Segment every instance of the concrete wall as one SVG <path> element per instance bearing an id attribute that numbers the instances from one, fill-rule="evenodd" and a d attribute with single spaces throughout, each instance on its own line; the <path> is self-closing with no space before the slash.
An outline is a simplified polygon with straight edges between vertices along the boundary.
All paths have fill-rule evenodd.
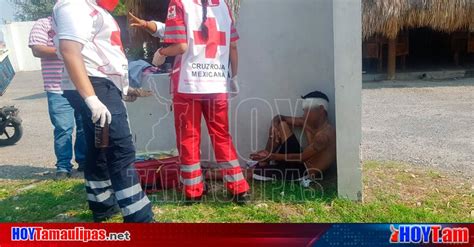
<path id="1" fill-rule="evenodd" d="M 360 0 L 294 0 L 290 1 L 278 0 L 243 0 L 238 25 L 241 38 L 239 45 L 241 62 L 240 67 L 240 79 L 243 86 L 242 94 L 232 102 L 232 129 L 239 153 L 243 159 L 251 152 L 264 147 L 270 120 L 276 114 L 301 114 L 301 105 L 296 103 L 300 96 L 315 90 L 320 90 L 327 94 L 331 102 L 329 112 L 331 122 L 337 126 L 338 166 L 338 188 L 340 196 L 361 200 L 361 183 L 359 149 L 361 134 L 361 5 Z"/>
<path id="2" fill-rule="evenodd" d="M 4 37 L 5 43 L 7 48 L 10 52 L 9 56 L 15 71 L 33 71 L 41 69 L 40 59 L 33 57 L 31 50 L 28 46 L 28 41 L 30 32 L 35 22 L 14 22 L 16 23 L 7 24 L 3 25 L 2 30 Z"/>
<path id="3" fill-rule="evenodd" d="M 242 87 L 242 92 L 236 99 L 232 100 L 233 121 L 231 125 L 238 151 L 242 158 L 247 158 L 250 152 L 260 150 L 264 148 L 271 118 L 276 114 L 291 115 L 302 115 L 301 103 L 297 104 L 301 96 L 315 90 L 320 90 L 327 94 L 331 102 L 329 111 L 332 124 L 334 121 L 334 102 L 335 98 L 333 80 L 333 49 L 332 26 L 328 25 L 332 19 L 332 8 L 331 1 L 297 0 L 290 1 L 256 0 L 242 0 L 238 28 L 241 39 L 239 43 L 240 65 L 239 74 Z"/>
<path id="4" fill-rule="evenodd" d="M 361 0 L 332 0 L 333 4 L 334 66 L 334 83 L 336 99 L 335 106 L 337 134 L 338 186 L 338 190 L 339 196 L 349 198 L 355 200 L 362 200 L 362 183 L 360 158 L 361 128 L 361 120 L 362 62 L 361 55 L 362 51 L 361 12 Z"/>

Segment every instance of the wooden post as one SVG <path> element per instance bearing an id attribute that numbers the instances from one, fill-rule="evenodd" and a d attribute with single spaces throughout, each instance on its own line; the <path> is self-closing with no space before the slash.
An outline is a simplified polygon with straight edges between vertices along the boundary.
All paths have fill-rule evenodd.
<path id="1" fill-rule="evenodd" d="M 396 71 L 396 56 L 397 42 L 397 38 L 393 38 L 388 40 L 388 54 L 387 73 L 387 79 L 389 80 L 393 80 L 395 79 Z"/>

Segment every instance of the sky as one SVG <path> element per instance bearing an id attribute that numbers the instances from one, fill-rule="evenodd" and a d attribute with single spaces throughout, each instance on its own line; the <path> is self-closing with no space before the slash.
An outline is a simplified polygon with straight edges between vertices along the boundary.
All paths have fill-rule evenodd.
<path id="1" fill-rule="evenodd" d="M 13 7 L 11 2 L 7 0 L 0 0 L 0 7 L 1 5 L 0 12 L 0 21 L 3 23 L 4 20 L 9 21 L 13 20 L 13 13 L 14 15 Z"/>
<path id="2" fill-rule="evenodd" d="M 14 12 L 13 7 L 10 1 L 6 0 L 0 0 L 0 7 L 1 5 L 0 12 L 0 25 L 4 23 L 4 21 L 12 21 L 13 19 Z M 1 31 L 0 34 L 0 41 L 3 41 L 3 35 Z"/>

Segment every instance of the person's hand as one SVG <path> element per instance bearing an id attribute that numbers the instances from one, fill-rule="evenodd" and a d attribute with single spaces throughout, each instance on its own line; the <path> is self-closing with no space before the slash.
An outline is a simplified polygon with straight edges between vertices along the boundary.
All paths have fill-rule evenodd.
<path id="1" fill-rule="evenodd" d="M 111 114 L 105 105 L 100 101 L 96 95 L 86 97 L 85 102 L 86 104 L 91 111 L 92 113 L 92 119 L 93 123 L 98 123 L 96 122 L 100 121 L 99 123 L 101 127 L 104 127 L 106 122 L 110 124 L 112 120 L 112 118 Z"/>
<path id="2" fill-rule="evenodd" d="M 230 83 L 230 95 L 232 99 L 240 93 L 240 87 L 237 75 L 235 75 L 235 76 L 231 78 Z"/>
<path id="3" fill-rule="evenodd" d="M 137 17 L 130 12 L 128 14 L 129 23 L 130 27 L 139 28 L 146 28 L 147 26 L 147 21 L 141 19 Z"/>
<path id="4" fill-rule="evenodd" d="M 271 153 L 269 151 L 265 150 L 262 150 L 255 153 L 251 154 L 250 155 L 250 159 L 256 161 L 266 161 L 270 159 Z"/>
<path id="5" fill-rule="evenodd" d="M 153 59 L 152 64 L 158 67 L 159 66 L 160 66 L 165 63 L 166 59 L 166 56 L 165 56 L 160 53 L 161 49 L 161 48 L 157 50 L 154 55 Z"/>
<path id="6" fill-rule="evenodd" d="M 127 94 L 127 95 L 139 97 L 149 97 L 154 95 L 153 91 L 149 90 L 146 90 L 141 88 L 137 88 L 129 87 Z"/>
<path id="7" fill-rule="evenodd" d="M 153 91 L 140 88 L 135 88 L 129 87 L 127 94 L 123 96 L 123 100 L 126 102 L 135 102 L 138 98 L 139 97 L 149 97 L 154 95 Z"/>

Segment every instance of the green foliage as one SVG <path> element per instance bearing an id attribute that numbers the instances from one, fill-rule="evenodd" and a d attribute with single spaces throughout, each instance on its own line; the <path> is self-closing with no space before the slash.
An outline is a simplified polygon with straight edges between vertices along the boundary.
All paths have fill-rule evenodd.
<path id="1" fill-rule="evenodd" d="M 125 1 L 124 0 L 120 0 L 119 4 L 115 10 L 113 14 L 115 16 L 123 16 L 127 15 L 127 8 L 125 4 Z"/>
<path id="2" fill-rule="evenodd" d="M 53 8 L 57 0 L 10 0 L 15 6 L 15 18 L 20 21 L 34 21 L 38 19 L 47 17 L 52 15 Z"/>

